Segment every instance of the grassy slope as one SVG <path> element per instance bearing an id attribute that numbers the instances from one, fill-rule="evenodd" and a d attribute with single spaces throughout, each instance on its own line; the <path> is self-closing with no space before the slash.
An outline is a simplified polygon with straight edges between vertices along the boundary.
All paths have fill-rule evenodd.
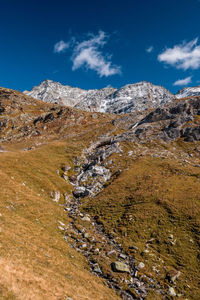
<path id="1" fill-rule="evenodd" d="M 198 299 L 199 295 L 199 288 L 198 286 L 200 278 L 199 259 L 199 251 L 200 237 L 199 233 L 200 219 L 200 168 L 194 167 L 188 164 L 182 164 L 183 159 L 180 162 L 172 157 L 152 157 L 151 152 L 151 148 L 146 155 L 133 155 L 133 157 L 129 157 L 125 155 L 122 157 L 113 156 L 114 165 L 118 165 L 123 170 L 119 177 L 110 183 L 106 189 L 96 197 L 85 202 L 82 208 L 97 217 L 99 222 L 103 223 L 108 233 L 112 233 L 123 246 L 126 251 L 130 253 L 130 246 L 137 246 L 139 250 L 133 254 L 138 262 L 141 261 L 145 263 L 145 269 L 140 272 L 141 276 L 145 275 L 150 275 L 158 279 L 163 287 L 167 289 L 167 284 L 166 276 L 167 272 L 175 269 L 181 271 L 181 275 L 177 282 L 175 289 L 177 293 L 183 294 L 192 299 Z M 191 152 L 195 145 L 180 142 L 176 152 L 183 149 Z M 126 154 L 128 150 L 133 150 L 138 146 L 130 144 L 128 149 L 124 149 Z M 147 254 L 143 252 L 147 246 L 146 241 L 153 239 L 149 245 Z M 155 299 L 155 295 L 150 295 L 148 299 Z M 173 234 L 173 241 L 168 237 Z M 175 239 L 175 245 L 171 244 Z M 155 267 L 159 272 L 153 270 Z"/>
<path id="2" fill-rule="evenodd" d="M 116 299 L 116 295 L 102 284 L 101 281 L 90 274 L 86 261 L 83 257 L 67 246 L 61 233 L 58 228 L 58 220 L 67 223 L 68 221 L 62 206 L 62 200 L 59 205 L 51 200 L 50 196 L 51 190 L 58 190 L 64 193 L 71 188 L 66 186 L 65 181 L 58 176 L 56 170 L 61 164 L 70 162 L 73 151 L 68 152 L 67 142 L 55 142 L 36 150 L 26 152 L 22 151 L 5 152 L 0 154 L 0 174 L 1 178 L 0 201 L 0 224 L 2 232 L 0 234 L 0 280 L 1 284 L 0 289 L 1 299 L 65 299 L 66 296 L 70 296 L 74 299 L 105 299 Z M 72 150 L 71 144 L 69 149 Z"/>
<path id="3" fill-rule="evenodd" d="M 56 172 L 63 165 L 72 165 L 74 157 L 79 156 L 83 148 L 89 144 L 91 139 L 111 128 L 110 118 L 102 116 L 96 119 L 89 113 L 81 113 L 66 108 L 62 117 L 46 123 L 42 122 L 33 127 L 33 119 L 40 115 L 49 113 L 54 106 L 59 111 L 60 107 L 33 100 L 16 91 L 0 89 L 0 99 L 5 110 L 1 116 L 1 121 L 7 119 L 6 127 L 1 129 L 1 137 L 11 138 L 9 142 L 3 142 L 0 146 L 7 151 L 0 153 L 0 175 L 1 179 L 0 200 L 0 266 L 0 299 L 66 299 L 71 296 L 75 299 L 114 299 L 118 298 L 112 290 L 108 289 L 102 281 L 90 273 L 88 265 L 84 257 L 69 247 L 63 238 L 63 233 L 58 229 L 59 221 L 67 224 L 69 220 L 63 208 L 64 199 L 63 194 L 71 191 L 71 185 L 67 184 Z M 59 204 L 52 201 L 51 196 L 51 191 L 61 191 L 61 199 Z M 29 125 L 30 131 L 39 130 L 41 135 L 32 137 L 27 133 L 26 125 Z M 22 151 L 23 148 L 33 147 L 32 151 Z"/>

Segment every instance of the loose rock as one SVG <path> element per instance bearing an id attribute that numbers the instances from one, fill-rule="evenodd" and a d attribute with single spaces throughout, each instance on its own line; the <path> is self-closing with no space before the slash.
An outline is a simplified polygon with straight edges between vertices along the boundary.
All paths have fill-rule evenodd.
<path id="1" fill-rule="evenodd" d="M 59 191 L 52 191 L 51 193 L 51 197 L 54 202 L 59 202 L 61 195 Z"/>
<path id="2" fill-rule="evenodd" d="M 171 270 L 167 273 L 167 277 L 170 282 L 174 283 L 179 276 L 180 276 L 181 272 L 176 270 Z"/>
<path id="3" fill-rule="evenodd" d="M 111 266 L 114 272 L 121 272 L 130 273 L 130 271 L 129 266 L 124 263 L 118 261 L 113 263 L 112 262 Z"/>
<path id="4" fill-rule="evenodd" d="M 142 262 L 140 262 L 137 267 L 138 270 L 140 270 L 144 268 L 145 266 L 146 265 Z"/>
<path id="5" fill-rule="evenodd" d="M 176 296 L 176 293 L 173 287 L 169 287 L 169 292 L 170 296 L 173 296 L 171 297 Z"/>
<path id="6" fill-rule="evenodd" d="M 83 221 L 90 222 L 90 218 L 87 216 L 86 216 L 82 218 Z"/>

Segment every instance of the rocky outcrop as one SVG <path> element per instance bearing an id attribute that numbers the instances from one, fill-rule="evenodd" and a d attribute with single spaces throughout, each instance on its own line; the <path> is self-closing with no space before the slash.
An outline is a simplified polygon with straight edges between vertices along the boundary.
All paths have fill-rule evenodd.
<path id="1" fill-rule="evenodd" d="M 88 90 L 86 94 L 83 97 L 75 106 L 75 108 L 86 111 L 107 112 L 106 111 L 106 103 L 107 103 L 106 99 L 113 94 L 116 90 L 116 89 L 111 87 L 108 87 L 98 90 L 97 89 L 93 90 Z M 104 100 L 105 98 L 105 102 Z"/>
<path id="2" fill-rule="evenodd" d="M 83 198 L 89 195 L 93 197 L 99 193 L 103 189 L 107 182 L 111 177 L 111 173 L 104 163 L 105 159 L 109 157 L 112 153 L 120 153 L 121 151 L 118 141 L 112 141 L 112 137 L 102 137 L 98 142 L 94 143 L 87 149 L 83 153 L 82 157 L 75 161 L 76 166 L 75 171 L 75 176 L 69 177 L 70 181 L 74 187 L 73 196 L 76 198 Z"/>
<path id="3" fill-rule="evenodd" d="M 134 119 L 132 121 L 130 117 L 126 120 L 130 127 L 130 130 L 121 136 L 121 139 L 126 138 L 136 139 L 142 141 L 149 141 L 158 139 L 166 141 L 176 140 L 182 138 L 186 141 L 191 142 L 200 140 L 200 124 L 196 119 L 200 114 L 200 98 L 193 98 L 182 101 L 176 101 L 164 107 L 160 107 L 154 110 L 148 114 L 142 119 L 140 114 L 140 120 L 136 123 Z M 119 123 L 119 119 L 115 122 Z"/>
<path id="4" fill-rule="evenodd" d="M 126 85 L 113 93 L 107 100 L 106 109 L 106 113 L 119 113 L 117 114 L 126 113 L 130 113 L 136 111 L 140 111 L 146 109 L 153 108 L 164 105 L 168 103 L 174 99 L 174 96 L 166 89 L 160 86 L 154 85 L 148 82 L 143 81 L 135 84 Z"/>
<path id="5" fill-rule="evenodd" d="M 175 97 L 178 99 L 180 99 L 193 96 L 199 96 L 200 94 L 200 86 L 195 86 L 197 87 L 186 87 L 178 91 L 179 92 L 175 94 Z"/>

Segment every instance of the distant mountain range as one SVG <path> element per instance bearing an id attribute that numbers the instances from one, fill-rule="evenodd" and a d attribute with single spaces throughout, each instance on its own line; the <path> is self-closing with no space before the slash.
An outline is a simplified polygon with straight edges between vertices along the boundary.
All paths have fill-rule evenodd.
<path id="1" fill-rule="evenodd" d="M 102 89 L 86 90 L 75 87 L 73 87 L 49 80 L 45 80 L 38 86 L 33 87 L 32 91 L 24 91 L 25 94 L 34 98 L 41 100 L 45 102 L 56 103 L 86 111 L 91 111 L 122 114 L 123 113 L 129 113 L 139 111 L 164 105 L 170 102 L 174 99 L 178 99 L 187 97 L 200 95 L 200 86 L 194 87 L 188 87 L 181 90 L 176 94 L 174 95 L 168 90 L 163 87 L 144 81 L 133 84 L 128 84 L 118 89 L 107 87 Z"/>

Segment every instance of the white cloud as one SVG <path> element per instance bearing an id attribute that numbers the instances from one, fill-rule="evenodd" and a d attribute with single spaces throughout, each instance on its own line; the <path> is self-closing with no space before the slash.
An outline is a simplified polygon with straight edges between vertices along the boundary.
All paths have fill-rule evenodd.
<path id="1" fill-rule="evenodd" d="M 183 86 L 187 85 L 192 82 L 192 76 L 190 76 L 184 79 L 180 79 L 176 81 L 175 81 L 173 85 L 176 86 Z"/>
<path id="2" fill-rule="evenodd" d="M 154 48 L 155 47 L 151 46 L 147 48 L 146 51 L 148 53 L 152 53 L 154 49 Z"/>
<path id="3" fill-rule="evenodd" d="M 198 43 L 198 38 L 197 38 L 187 43 L 185 42 L 181 43 L 183 44 L 176 45 L 172 48 L 168 48 L 158 56 L 158 61 L 163 62 L 170 65 L 175 67 L 178 69 L 188 70 L 189 69 L 196 69 L 200 68 L 200 45 L 196 44 Z"/>
<path id="4" fill-rule="evenodd" d="M 54 45 L 54 53 L 57 53 L 66 52 L 64 51 L 70 47 L 70 43 L 68 41 L 67 43 L 62 40 L 58 42 Z"/>
<path id="5" fill-rule="evenodd" d="M 73 49 L 72 59 L 73 65 L 72 70 L 75 70 L 81 67 L 85 67 L 92 70 L 96 71 L 100 77 L 105 76 L 107 77 L 113 75 L 122 73 L 121 72 L 121 67 L 116 65 L 113 65 L 111 61 L 111 56 L 105 55 L 103 53 L 101 49 L 103 48 L 103 47 L 107 42 L 108 37 L 105 32 L 101 31 L 99 31 L 99 32 L 96 36 L 94 35 L 90 35 L 91 38 L 88 39 L 81 42 L 77 42 Z"/>

